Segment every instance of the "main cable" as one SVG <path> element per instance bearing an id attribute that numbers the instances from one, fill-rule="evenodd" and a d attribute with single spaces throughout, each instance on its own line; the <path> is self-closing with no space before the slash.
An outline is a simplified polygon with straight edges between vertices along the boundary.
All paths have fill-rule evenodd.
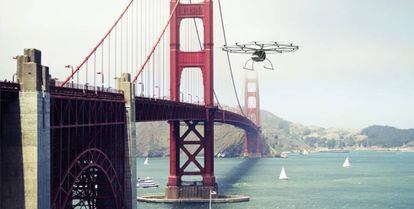
<path id="1" fill-rule="evenodd" d="M 246 116 L 243 111 L 242 106 L 241 106 L 238 94 L 235 83 L 234 78 L 233 71 L 230 59 L 230 56 L 228 51 L 226 51 L 227 59 L 228 64 L 231 77 L 233 87 L 234 91 L 237 101 L 238 105 L 242 115 L 246 117 Z M 227 47 L 227 39 L 225 29 L 224 22 L 223 18 L 222 13 L 221 1 L 219 0 L 218 0 L 219 10 L 220 15 L 221 23 L 224 39 L 225 44 Z"/>

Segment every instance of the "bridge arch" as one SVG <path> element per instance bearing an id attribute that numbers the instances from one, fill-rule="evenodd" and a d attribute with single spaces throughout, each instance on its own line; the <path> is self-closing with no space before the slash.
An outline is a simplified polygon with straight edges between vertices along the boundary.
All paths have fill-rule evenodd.
<path id="1" fill-rule="evenodd" d="M 66 208 L 69 200 L 74 197 L 81 198 L 88 198 L 88 208 L 97 208 L 97 199 L 109 199 L 109 201 L 105 203 L 105 207 L 109 208 L 124 209 L 123 194 L 121 185 L 119 179 L 110 159 L 108 157 L 104 152 L 96 148 L 89 148 L 78 155 L 72 163 L 60 183 L 60 185 L 52 204 L 52 209 Z M 109 187 L 111 194 L 99 193 L 107 190 L 99 188 Z M 82 208 L 84 199 L 75 199 L 80 203 L 79 208 Z M 76 188 L 80 188 L 81 194 L 74 194 Z M 105 182 L 98 182 L 103 180 Z"/>

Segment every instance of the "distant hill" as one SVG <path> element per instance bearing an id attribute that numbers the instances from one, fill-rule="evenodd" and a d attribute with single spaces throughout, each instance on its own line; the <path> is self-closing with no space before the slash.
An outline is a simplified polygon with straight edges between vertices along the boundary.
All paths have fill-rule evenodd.
<path id="1" fill-rule="evenodd" d="M 169 155 L 169 126 L 167 122 L 150 122 L 146 123 L 137 123 L 137 156 L 150 156 L 154 157 L 161 156 L 165 156 Z M 223 125 L 215 125 L 215 143 L 214 145 L 216 154 L 219 153 L 223 153 L 230 157 L 240 156 L 243 150 L 244 135 L 244 131 L 229 125 L 221 124 Z M 196 136 L 193 133 L 188 136 L 192 140 L 197 140 Z M 181 134 L 185 132 L 184 125 L 181 130 Z M 191 146 L 189 149 L 190 152 L 194 151 Z"/>
<path id="2" fill-rule="evenodd" d="M 374 146 L 389 147 L 414 146 L 414 129 L 398 129 L 394 127 L 386 126 L 373 125 L 362 130 L 361 133 L 368 137 L 364 142 L 364 146 Z"/>
<path id="3" fill-rule="evenodd" d="M 277 156 L 284 151 L 328 149 L 354 149 L 363 147 L 368 148 L 373 146 L 386 148 L 393 147 L 414 147 L 414 129 L 407 129 L 405 130 L 387 126 L 371 126 L 360 130 L 356 129 L 334 128 L 326 128 L 315 126 L 307 126 L 282 119 L 267 111 L 262 110 L 261 114 L 262 124 L 263 154 L 267 156 Z M 150 123 L 137 123 L 137 137 L 138 135 L 137 152 L 138 156 L 165 156 L 169 155 L 169 127 L 167 122 L 154 122 Z M 221 153 L 228 157 L 233 157 L 242 156 L 243 152 L 244 136 L 244 131 L 230 125 L 220 124 L 215 126 L 215 154 Z M 195 140 L 195 135 L 188 135 Z M 181 131 L 185 131 L 183 126 Z"/>

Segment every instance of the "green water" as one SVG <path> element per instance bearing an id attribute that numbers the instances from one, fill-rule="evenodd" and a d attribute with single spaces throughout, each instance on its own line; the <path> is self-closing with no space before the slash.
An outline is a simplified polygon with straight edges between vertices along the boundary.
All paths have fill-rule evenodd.
<path id="1" fill-rule="evenodd" d="M 306 156 L 291 154 L 288 159 L 272 158 L 255 159 L 215 159 L 215 173 L 219 186 L 219 190 L 228 194 L 242 194 L 250 196 L 251 202 L 226 204 L 213 204 L 213 208 L 222 209 L 257 209 L 270 208 L 293 209 L 330 209 L 345 208 L 378 209 L 392 208 L 399 209 L 414 209 L 414 153 L 372 152 L 366 151 L 364 152 L 338 153 L 311 153 Z M 163 194 L 169 169 L 168 158 L 155 158 L 150 160 L 150 165 L 143 166 L 144 159 L 138 159 L 138 177 L 150 176 L 162 187 L 155 189 L 138 189 L 138 195 Z M 138 203 L 138 208 L 152 209 L 181 208 L 208 208 L 208 205 L 181 205 L 159 204 Z M 281 165 L 285 166 L 286 172 L 290 179 L 286 181 L 278 181 Z M 341 167 L 345 157 L 349 156 L 352 167 L 347 169 Z"/>

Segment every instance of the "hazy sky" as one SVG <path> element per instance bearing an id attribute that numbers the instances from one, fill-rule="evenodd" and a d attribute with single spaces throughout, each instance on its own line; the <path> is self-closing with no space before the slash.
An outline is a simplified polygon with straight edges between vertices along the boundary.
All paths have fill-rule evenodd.
<path id="1" fill-rule="evenodd" d="M 344 127 L 361 128 L 374 124 L 392 125 L 402 128 L 414 128 L 414 22 L 414 1 L 392 0 L 291 0 L 287 1 L 275 0 L 222 0 L 224 14 L 229 42 L 261 40 L 266 41 L 271 40 L 298 44 L 301 48 L 297 53 L 269 56 L 278 70 L 272 71 L 259 69 L 260 79 L 261 103 L 262 108 L 268 110 L 285 119 L 309 125 L 315 125 L 327 127 Z M 66 73 L 62 67 L 69 63 L 78 63 L 97 42 L 126 4 L 127 0 L 76 0 L 68 1 L 46 0 L 0 0 L 0 79 L 10 78 L 15 71 L 15 62 L 12 57 L 22 53 L 23 48 L 38 48 L 42 50 L 44 64 L 50 66 L 52 75 L 62 78 Z M 216 9 L 215 28 L 215 55 L 216 89 L 221 102 L 232 105 L 236 104 L 229 81 L 229 76 L 224 54 L 219 49 L 223 42 Z M 241 94 L 244 72 L 241 68 L 248 56 L 234 55 L 232 59 L 239 91 Z"/>

